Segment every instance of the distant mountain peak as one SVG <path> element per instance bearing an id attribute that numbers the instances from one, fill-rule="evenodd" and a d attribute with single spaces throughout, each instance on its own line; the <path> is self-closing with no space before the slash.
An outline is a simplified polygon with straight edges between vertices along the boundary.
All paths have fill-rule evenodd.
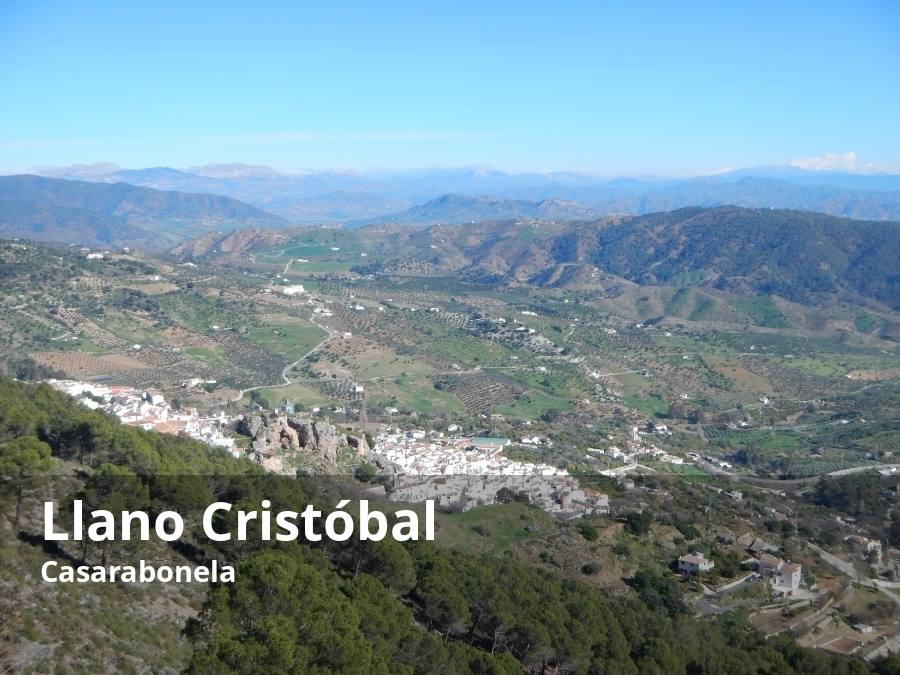
<path id="1" fill-rule="evenodd" d="M 257 177 L 272 178 L 284 175 L 272 168 L 264 165 L 250 165 L 239 163 L 225 163 L 223 164 L 211 164 L 199 166 L 193 166 L 186 169 L 186 172 L 202 176 L 216 178 L 234 178 Z"/>
<path id="2" fill-rule="evenodd" d="M 42 167 L 35 170 L 36 174 L 50 177 L 73 177 L 94 178 L 121 171 L 122 167 L 110 162 L 98 162 L 91 164 L 77 164 L 61 167 Z"/>

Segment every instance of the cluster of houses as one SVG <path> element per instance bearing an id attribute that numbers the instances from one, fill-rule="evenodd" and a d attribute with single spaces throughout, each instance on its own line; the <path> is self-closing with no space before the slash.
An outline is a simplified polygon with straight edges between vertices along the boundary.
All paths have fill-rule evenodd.
<path id="1" fill-rule="evenodd" d="M 596 457 L 601 456 L 616 460 L 621 466 L 611 467 L 600 472 L 605 475 L 617 476 L 636 467 L 639 461 L 651 460 L 676 465 L 684 465 L 684 458 L 667 452 L 653 445 L 646 445 L 641 442 L 627 441 L 625 450 L 615 446 L 611 446 L 605 449 L 591 448 L 587 449 L 591 456 Z"/>
<path id="2" fill-rule="evenodd" d="M 393 429 L 379 434 L 373 455 L 380 465 L 390 469 L 394 477 L 388 499 L 416 503 L 432 498 L 442 507 L 463 510 L 495 503 L 505 494 L 524 499 L 550 513 L 560 516 L 609 513 L 608 495 L 586 493 L 569 473 L 551 465 L 510 460 L 500 452 L 511 443 L 508 439 L 491 437 L 445 436 L 442 432 L 404 431 Z"/>
<path id="3" fill-rule="evenodd" d="M 752 556 L 744 562 L 756 570 L 757 578 L 765 581 L 771 586 L 773 598 L 791 598 L 797 594 L 802 580 L 802 565 L 783 560 L 774 554 L 778 548 L 751 533 L 747 533 L 737 539 L 735 545 L 748 552 Z M 715 566 L 714 561 L 705 557 L 703 553 L 691 552 L 680 557 L 677 562 L 678 571 L 685 575 L 699 575 L 712 571 Z"/>
<path id="4" fill-rule="evenodd" d="M 333 311 L 327 306 L 330 302 L 317 299 L 311 296 L 303 284 L 293 284 L 283 283 L 282 277 L 279 273 L 276 277 L 276 283 L 271 287 L 264 288 L 260 290 L 262 296 L 274 299 L 277 295 L 286 296 L 283 300 L 301 300 L 303 304 L 311 307 L 313 314 L 318 317 L 325 318 L 333 317 Z"/>
<path id="5" fill-rule="evenodd" d="M 395 473 L 427 476 L 452 475 L 567 476 L 567 471 L 550 465 L 516 461 L 506 457 L 500 453 L 511 442 L 505 438 L 450 436 L 435 432 L 428 433 L 420 430 L 406 431 L 392 430 L 379 434 L 376 445 L 378 458 L 385 464 L 393 467 Z"/>
<path id="6" fill-rule="evenodd" d="M 124 424 L 158 432 L 176 435 L 181 434 L 194 438 L 214 447 L 224 448 L 236 456 L 240 454 L 232 437 L 225 435 L 222 430 L 232 421 L 222 412 L 216 416 L 201 416 L 195 409 L 173 410 L 161 394 L 148 390 L 140 390 L 125 386 L 109 386 L 97 383 L 51 379 L 46 382 L 54 388 L 73 397 L 81 404 L 91 409 L 104 411 L 114 415 Z"/>

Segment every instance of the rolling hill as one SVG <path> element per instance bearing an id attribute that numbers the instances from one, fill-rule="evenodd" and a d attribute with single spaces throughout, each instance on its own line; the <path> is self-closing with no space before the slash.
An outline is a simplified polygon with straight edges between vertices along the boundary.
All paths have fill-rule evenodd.
<path id="1" fill-rule="evenodd" d="M 245 228 L 228 232 L 211 232 L 181 243 L 171 250 L 171 254 L 184 259 L 190 259 L 207 255 L 214 251 L 224 254 L 237 254 L 286 243 L 289 239 L 291 230 L 281 231 L 258 228 Z"/>

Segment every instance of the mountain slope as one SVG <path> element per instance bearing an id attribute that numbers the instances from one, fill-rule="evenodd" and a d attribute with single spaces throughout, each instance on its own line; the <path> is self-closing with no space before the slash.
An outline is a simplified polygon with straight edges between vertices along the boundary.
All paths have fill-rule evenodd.
<path id="1" fill-rule="evenodd" d="M 132 246 L 151 249 L 160 247 L 164 242 L 154 234 L 131 225 L 122 217 L 105 215 L 90 210 L 36 203 L 0 199 L 0 238 L 25 238 L 35 241 L 74 243 L 96 247 L 115 246 Z"/>
<path id="2" fill-rule="evenodd" d="M 880 221 L 858 221 L 799 211 L 722 207 L 714 209 L 684 209 L 668 213 L 643 216 L 604 228 L 598 233 L 599 245 L 591 257 L 593 263 L 627 278 L 644 283 L 667 283 L 686 273 L 706 272 L 712 284 L 764 293 L 775 293 L 791 299 L 807 301 L 817 293 L 850 290 L 900 308 L 900 278 L 896 261 L 900 259 L 900 223 Z"/>
<path id="3" fill-rule="evenodd" d="M 312 543 L 302 538 L 289 546 L 252 533 L 247 542 L 213 542 L 189 525 L 174 543 L 152 537 L 146 542 L 46 542 L 41 538 L 43 502 L 83 499 L 88 507 L 171 510 L 196 526 L 206 505 L 218 501 L 244 506 L 271 499 L 274 512 L 315 508 L 327 513 L 331 504 L 359 489 L 317 477 L 263 475 L 261 468 L 188 438 L 146 432 L 83 406 L 47 386 L 0 379 L 0 459 L 8 466 L 36 464 L 42 456 L 56 471 L 29 470 L 26 490 L 22 477 L 9 476 L 21 492 L 18 506 L 8 497 L 0 514 L 0 583 L 7 601 L 0 626 L 0 669 L 4 672 L 124 672 L 498 673 L 549 672 L 547 661 L 573 666 L 569 672 L 775 672 L 786 674 L 865 672 L 833 657 L 801 648 L 790 641 L 769 640 L 742 622 L 717 622 L 692 618 L 678 584 L 652 571 L 635 574 L 635 593 L 628 596 L 540 567 L 523 556 L 482 554 L 435 541 L 403 545 L 389 537 L 381 541 Z M 72 587 L 40 580 L 43 564 L 138 565 L 140 559 L 150 565 L 236 565 L 234 583 L 88 583 Z M 498 641 L 497 626 L 510 626 L 508 637 Z"/>
<path id="4" fill-rule="evenodd" d="M 569 278 L 585 279 L 585 270 L 553 270 L 560 265 L 593 267 L 642 284 L 680 284 L 688 276 L 697 284 L 713 286 L 741 293 L 774 293 L 799 302 L 815 302 L 823 293 L 855 293 L 900 309 L 900 223 L 884 221 L 859 221 L 801 211 L 731 207 L 688 208 L 675 211 L 535 228 L 528 224 L 490 223 L 461 226 L 436 226 L 418 236 L 397 239 L 397 258 L 384 261 L 374 271 L 398 270 L 398 260 L 413 259 L 431 260 L 452 274 L 489 274 L 540 285 L 557 285 Z"/>
<path id="5" fill-rule="evenodd" d="M 441 223 L 459 223 L 522 218 L 540 220 L 585 220 L 599 216 L 598 210 L 574 202 L 551 199 L 536 201 L 502 199 L 486 196 L 471 196 L 456 194 L 445 194 L 438 198 L 396 214 L 368 220 L 351 222 L 348 226 L 357 226 L 388 223 L 414 225 L 429 225 Z"/>
<path id="6" fill-rule="evenodd" d="M 237 254 L 271 246 L 288 241 L 291 231 L 276 231 L 257 228 L 244 228 L 225 233 L 219 232 L 212 232 L 182 243 L 172 249 L 170 253 L 178 257 L 187 259 L 203 256 L 215 251 L 225 254 Z"/>
<path id="7" fill-rule="evenodd" d="M 214 195 L 162 191 L 120 183 L 107 184 L 92 182 L 56 179 L 30 175 L 0 176 L 0 203 L 8 202 L 4 208 L 4 235 L 81 244 L 107 243 L 160 246 L 185 239 L 199 228 L 229 228 L 251 226 L 281 227 L 287 224 L 282 218 L 233 199 Z"/>

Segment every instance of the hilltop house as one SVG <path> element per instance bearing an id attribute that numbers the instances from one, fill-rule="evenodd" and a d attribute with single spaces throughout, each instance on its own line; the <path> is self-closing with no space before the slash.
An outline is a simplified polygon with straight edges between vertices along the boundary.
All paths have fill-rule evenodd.
<path id="1" fill-rule="evenodd" d="M 714 561 L 708 559 L 701 553 L 691 553 L 681 556 L 678 560 L 678 571 L 683 574 L 688 575 L 694 575 L 710 571 L 714 568 Z"/>
<path id="2" fill-rule="evenodd" d="M 772 586 L 774 595 L 781 597 L 790 597 L 797 593 L 800 584 L 802 573 L 802 565 L 790 563 L 768 553 L 764 553 L 759 556 L 759 572 Z"/>
<path id="3" fill-rule="evenodd" d="M 844 541 L 852 541 L 861 545 L 864 549 L 866 558 L 876 564 L 881 563 L 882 553 L 882 546 L 880 541 L 871 539 L 860 535 L 849 535 L 844 537 Z"/>
<path id="4" fill-rule="evenodd" d="M 772 553 L 778 551 L 778 547 L 758 537 L 752 532 L 747 532 L 737 539 L 736 544 L 746 549 L 754 556 L 758 556 L 764 553 Z"/>

